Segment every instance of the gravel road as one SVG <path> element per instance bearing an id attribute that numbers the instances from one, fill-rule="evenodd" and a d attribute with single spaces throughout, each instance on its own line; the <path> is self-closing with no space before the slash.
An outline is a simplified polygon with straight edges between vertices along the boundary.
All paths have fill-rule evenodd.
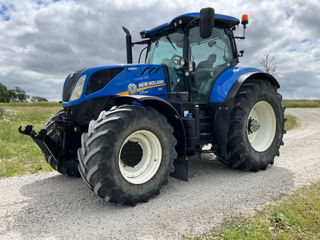
<path id="1" fill-rule="evenodd" d="M 270 202 L 281 194 L 290 192 L 294 189 L 320 178 L 320 109 L 287 109 L 288 113 L 296 115 L 300 122 L 300 127 L 290 131 L 285 135 L 285 146 L 281 148 L 280 158 L 276 158 L 275 165 L 268 167 L 267 171 L 261 171 L 257 173 L 240 171 L 229 169 L 214 159 L 214 155 L 207 154 L 202 156 L 202 160 L 191 160 L 190 173 L 190 179 L 188 183 L 171 178 L 158 197 L 151 199 L 147 204 L 139 204 L 135 207 L 120 206 L 103 201 L 89 191 L 81 179 L 68 178 L 54 172 L 9 178 L 0 180 L 0 239 L 138 239 L 182 239 L 182 233 L 189 236 L 207 231 L 227 217 L 243 215 L 248 215 L 263 204 Z"/>

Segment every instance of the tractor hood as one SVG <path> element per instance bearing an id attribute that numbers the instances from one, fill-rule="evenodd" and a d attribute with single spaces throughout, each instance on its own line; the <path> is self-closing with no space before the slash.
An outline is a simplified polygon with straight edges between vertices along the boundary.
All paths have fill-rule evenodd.
<path id="1" fill-rule="evenodd" d="M 77 72 L 68 75 L 65 81 L 63 90 L 62 103 L 64 107 L 72 106 L 88 100 L 105 96 L 120 95 L 151 95 L 165 98 L 167 90 L 165 73 L 163 65 L 147 64 L 127 64 L 125 65 L 116 65 L 95 67 L 81 70 Z"/>

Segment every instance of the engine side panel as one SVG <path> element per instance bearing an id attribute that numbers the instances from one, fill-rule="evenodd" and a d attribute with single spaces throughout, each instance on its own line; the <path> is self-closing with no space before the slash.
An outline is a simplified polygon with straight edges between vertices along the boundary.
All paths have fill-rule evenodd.
<path id="1" fill-rule="evenodd" d="M 164 67 L 160 65 L 146 64 L 141 64 L 137 65 L 131 64 L 133 65 L 120 65 L 91 68 L 84 71 L 78 76 L 78 79 L 85 74 L 87 74 L 86 81 L 84 85 L 84 89 L 80 98 L 71 102 L 63 101 L 63 106 L 66 107 L 72 106 L 89 100 L 105 96 L 120 95 L 118 96 L 133 95 L 143 95 L 156 96 L 165 99 L 167 91 L 167 86 Z M 118 68 L 123 67 L 124 69 L 119 73 L 102 88 L 99 90 L 88 95 L 86 95 L 86 91 L 88 83 L 88 81 L 93 74 L 104 69 Z"/>

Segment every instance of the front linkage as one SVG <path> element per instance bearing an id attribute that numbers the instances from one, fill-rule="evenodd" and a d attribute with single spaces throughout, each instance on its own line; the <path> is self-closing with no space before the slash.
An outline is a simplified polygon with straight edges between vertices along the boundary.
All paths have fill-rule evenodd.
<path id="1" fill-rule="evenodd" d="M 67 117 L 64 111 L 60 111 L 55 114 L 39 132 L 34 131 L 32 125 L 27 125 L 23 131 L 21 125 L 18 130 L 22 134 L 30 136 L 39 147 L 42 151 L 46 161 L 56 170 L 63 174 L 71 176 L 79 176 L 77 168 L 78 163 L 77 156 L 77 150 L 80 146 L 81 135 L 83 132 L 81 127 L 75 123 L 72 119 Z"/>
<path id="2" fill-rule="evenodd" d="M 57 161 L 62 152 L 62 148 L 47 135 L 47 130 L 45 129 L 41 129 L 38 134 L 37 132 L 33 130 L 33 126 L 31 125 L 27 125 L 23 131 L 21 125 L 18 130 L 18 131 L 22 134 L 30 136 L 39 147 L 42 151 L 43 153 L 47 153 L 49 154 Z"/>

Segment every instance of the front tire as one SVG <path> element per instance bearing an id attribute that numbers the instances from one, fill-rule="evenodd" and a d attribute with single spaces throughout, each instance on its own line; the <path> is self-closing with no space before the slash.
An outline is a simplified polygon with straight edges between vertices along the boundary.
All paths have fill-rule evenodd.
<path id="1" fill-rule="evenodd" d="M 159 194 L 160 188 L 166 183 L 170 173 L 174 171 L 173 161 L 177 156 L 175 146 L 177 142 L 173 134 L 173 129 L 164 116 L 152 108 L 134 105 L 123 105 L 108 111 L 102 111 L 98 119 L 90 122 L 88 132 L 83 134 L 81 139 L 82 147 L 78 150 L 79 166 L 79 170 L 81 175 L 91 190 L 104 199 L 113 202 L 130 205 L 134 205 L 139 202 L 146 202 L 153 196 Z"/>
<path id="2" fill-rule="evenodd" d="M 221 160 L 229 166 L 233 168 L 237 168 L 243 170 L 253 170 L 251 171 L 265 170 L 269 164 L 273 164 L 275 156 L 279 156 L 279 151 L 280 145 L 283 145 L 284 123 L 284 108 L 281 102 L 283 97 L 277 92 L 277 88 L 268 81 L 256 79 L 244 83 L 241 87 L 235 99 L 235 104 L 232 112 L 227 142 L 227 156 Z"/>

